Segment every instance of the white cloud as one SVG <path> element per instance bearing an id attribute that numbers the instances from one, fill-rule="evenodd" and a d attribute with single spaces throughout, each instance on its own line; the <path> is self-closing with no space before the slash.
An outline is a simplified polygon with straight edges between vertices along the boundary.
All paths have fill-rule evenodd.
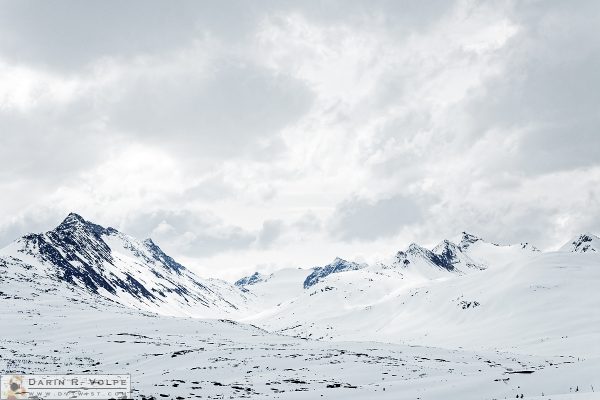
<path id="1" fill-rule="evenodd" d="M 0 153 L 4 165 L 0 172 L 4 218 L 0 218 L 0 239 L 5 243 L 27 230 L 48 229 L 71 211 L 142 237 L 152 235 L 171 254 L 201 271 L 231 277 L 257 269 L 325 264 L 336 256 L 368 258 L 390 254 L 414 240 L 428 245 L 467 229 L 499 241 L 529 240 L 543 247 L 556 244 L 580 230 L 600 230 L 598 182 L 598 76 L 597 1 L 582 2 L 578 9 L 548 2 L 478 2 L 464 1 L 448 2 L 379 2 L 259 3 L 180 3 L 167 13 L 155 3 L 55 2 L 33 8 L 25 2 L 11 2 L 0 19 Z"/>

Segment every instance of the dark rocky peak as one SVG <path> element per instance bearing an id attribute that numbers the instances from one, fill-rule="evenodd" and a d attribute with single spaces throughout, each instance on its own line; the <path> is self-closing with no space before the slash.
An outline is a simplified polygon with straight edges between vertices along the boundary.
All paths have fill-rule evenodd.
<path id="1" fill-rule="evenodd" d="M 305 289 L 310 287 L 314 285 L 327 276 L 334 273 L 338 273 L 348 271 L 361 269 L 365 267 L 366 265 L 348 261 L 338 257 L 337 256 L 333 262 L 323 267 L 319 267 L 315 268 L 311 274 L 305 279 L 304 284 Z"/>
<path id="2" fill-rule="evenodd" d="M 425 261 L 433 266 L 451 271 L 454 270 L 454 261 L 456 258 L 456 254 L 451 246 L 447 247 L 446 253 L 437 254 L 432 251 L 414 243 L 412 243 L 405 252 L 401 251 L 398 252 L 395 257 L 395 265 L 406 268 L 410 268 L 411 263 L 421 260 Z M 447 241 L 449 245 L 452 243 Z"/>
<path id="3" fill-rule="evenodd" d="M 61 235 L 71 235 L 77 232 L 82 233 L 88 233 L 98 237 L 104 234 L 114 234 L 118 232 L 113 228 L 105 228 L 99 225 L 86 220 L 78 214 L 72 212 L 51 232 Z"/>
<path id="4" fill-rule="evenodd" d="M 245 286 L 252 285 L 263 281 L 267 278 L 266 277 L 258 272 L 255 272 L 255 273 L 249 276 L 244 277 L 240 279 L 235 282 L 235 285 L 240 287 Z"/>
<path id="5" fill-rule="evenodd" d="M 112 232 L 99 225 L 87 221 L 75 213 L 70 213 L 56 228 L 43 234 L 31 234 L 23 237 L 20 241 L 21 247 L 19 251 L 35 257 L 43 262 L 53 265 L 59 278 L 73 284 L 80 282 L 91 291 L 96 292 L 101 287 L 114 294 L 116 288 L 109 284 L 104 273 L 104 266 L 113 262 L 113 258 L 110 248 L 102 238 L 102 235 Z"/>
<path id="6" fill-rule="evenodd" d="M 143 241 L 144 246 L 149 250 L 152 255 L 153 259 L 157 261 L 167 267 L 175 271 L 176 273 L 181 274 L 181 271 L 185 270 L 185 267 L 177 262 L 171 257 L 164 253 L 161 248 L 152 241 L 152 239 L 148 238 Z"/>
<path id="7" fill-rule="evenodd" d="M 352 264 L 352 263 L 339 257 L 336 257 L 332 263 L 328 264 L 328 266 L 333 266 L 336 268 L 338 268 L 347 265 Z"/>
<path id="8" fill-rule="evenodd" d="M 600 252 L 600 238 L 594 234 L 588 233 L 584 233 L 579 235 L 571 241 L 563 246 L 560 250 L 563 251 L 568 251 L 572 252 L 585 253 Z"/>
<path id="9" fill-rule="evenodd" d="M 73 212 L 70 212 L 60 225 L 61 226 L 68 226 L 78 224 L 85 224 L 87 221 L 82 217 L 78 214 Z"/>
<path id="10" fill-rule="evenodd" d="M 427 255 L 432 252 L 431 251 L 415 243 L 411 243 L 406 252 L 407 254 L 414 255 Z"/>
<path id="11" fill-rule="evenodd" d="M 457 245 L 452 242 L 448 240 L 444 240 L 434 248 L 433 252 L 445 258 L 449 259 L 453 259 L 457 258 L 461 250 Z"/>
<path id="12" fill-rule="evenodd" d="M 474 269 L 485 269 L 486 265 L 473 261 L 470 256 L 462 251 L 465 249 L 448 240 L 444 240 L 433 249 L 433 253 L 437 256 L 437 260 L 440 266 L 450 270 L 454 269 L 461 266 Z M 478 238 L 474 241 L 479 241 L 483 239 Z M 474 237 L 473 235 L 469 235 L 470 237 Z"/>
<path id="13" fill-rule="evenodd" d="M 410 261 L 408 260 L 406 252 L 402 251 L 398 251 L 395 256 L 395 260 L 394 263 L 397 264 L 405 266 L 408 266 L 410 263 Z"/>
<path id="14" fill-rule="evenodd" d="M 462 232 L 461 240 L 459 244 L 459 248 L 464 250 L 474 243 L 478 242 L 479 241 L 483 241 L 483 239 L 475 235 L 466 232 Z"/>
<path id="15" fill-rule="evenodd" d="M 433 254 L 431 251 L 413 242 L 406 251 L 398 251 L 395 256 L 396 262 L 401 264 L 406 265 L 410 264 L 410 259 L 414 260 L 416 258 L 421 257 L 430 258 L 430 255 Z"/>
<path id="16" fill-rule="evenodd" d="M 86 220 L 78 214 L 70 213 L 58 227 L 45 233 L 28 235 L 20 239 L 17 244 L 17 251 L 33 256 L 41 262 L 52 267 L 51 274 L 55 278 L 94 293 L 110 297 L 123 297 L 126 304 L 137 304 L 146 306 L 153 303 L 158 306 L 172 302 L 192 306 L 208 307 L 218 304 L 228 308 L 236 308 L 217 289 L 207 286 L 192 273 L 161 250 L 159 246 L 150 239 L 141 241 L 111 228 L 105 228 Z"/>

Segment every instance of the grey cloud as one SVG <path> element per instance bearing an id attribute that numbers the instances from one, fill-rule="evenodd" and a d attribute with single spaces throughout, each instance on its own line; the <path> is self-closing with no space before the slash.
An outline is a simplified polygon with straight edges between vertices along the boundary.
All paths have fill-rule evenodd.
<path id="1" fill-rule="evenodd" d="M 133 56 L 142 54 L 155 53 L 186 45 L 199 36 L 209 33 L 225 38 L 241 40 L 254 28 L 260 9 L 247 1 L 221 2 L 214 1 L 200 2 L 183 0 L 167 4 L 161 1 L 133 0 L 126 3 L 114 0 L 92 1 L 61 0 L 50 2 L 24 1 L 4 1 L 0 13 L 0 52 L 14 61 L 43 65 L 50 68 L 69 71 L 81 68 L 101 57 Z"/>
<path id="2" fill-rule="evenodd" d="M 338 206 L 332 220 L 331 233 L 342 240 L 372 240 L 382 237 L 389 237 L 399 232 L 403 227 L 422 220 L 424 209 L 418 200 L 402 195 L 397 195 L 389 198 L 373 201 L 355 197 L 347 200 Z"/>
<path id="3" fill-rule="evenodd" d="M 0 156 L 3 166 L 0 172 L 0 177 L 7 179 L 18 176 L 22 179 L 46 180 L 46 183 L 54 184 L 67 176 L 76 174 L 94 164 L 103 158 L 110 147 L 110 137 L 94 130 L 89 128 L 88 124 L 93 118 L 88 111 L 82 110 L 78 107 L 51 110 L 43 107 L 32 112 L 12 112 L 0 111 L 0 129 L 3 133 L 0 137 Z M 82 113 L 91 118 L 86 120 Z"/>
<path id="4" fill-rule="evenodd" d="M 436 21 L 455 5 L 451 2 L 440 0 L 425 2 L 413 0 L 399 2 L 386 0 L 369 2 L 336 0 L 299 2 L 295 1 L 267 0 L 259 2 L 237 1 L 204 1 L 182 0 L 168 4 L 157 0 L 133 0 L 126 2 L 114 0 L 93 1 L 61 0 L 47 2 L 23 1 L 4 1 L 0 13 L 0 52 L 14 62 L 36 64 L 57 70 L 74 71 L 90 64 L 101 57 L 129 57 L 144 54 L 158 53 L 187 45 L 197 38 L 207 34 L 238 46 L 250 38 L 263 18 L 271 14 L 296 12 L 323 23 L 342 23 L 362 27 L 368 26 L 370 17 L 377 17 L 385 22 L 388 28 L 405 32 L 417 29 L 423 29 Z"/>
<path id="5" fill-rule="evenodd" d="M 215 175 L 205 179 L 188 189 L 183 193 L 182 197 L 207 200 L 220 200 L 233 197 L 235 189 L 229 184 L 223 180 L 221 176 Z"/>
<path id="6" fill-rule="evenodd" d="M 32 185 L 51 187 L 96 165 L 121 146 L 138 142 L 159 146 L 178 156 L 185 155 L 189 158 L 203 160 L 248 155 L 254 158 L 272 160 L 285 149 L 279 135 L 280 129 L 293 122 L 305 112 L 311 103 L 311 93 L 302 83 L 282 75 L 274 75 L 266 69 L 237 60 L 221 60 L 213 66 L 213 73 L 205 80 L 191 68 L 178 72 L 164 80 L 152 76 L 134 81 L 119 81 L 116 87 L 109 85 L 81 92 L 74 100 L 59 104 L 51 104 L 43 99 L 27 110 L 0 109 L 0 155 L 3 161 L 0 176 L 7 180 L 17 176 L 32 180 Z M 205 186 L 202 190 L 213 190 Z"/>
<path id="7" fill-rule="evenodd" d="M 369 158 L 385 149 L 388 156 L 370 166 L 377 176 L 396 176 L 400 170 L 406 181 L 412 181 L 423 164 L 431 155 L 430 150 L 445 143 L 439 139 L 440 133 L 436 131 L 438 140 L 433 142 L 422 140 L 422 136 L 427 136 L 432 127 L 431 118 L 426 109 L 421 112 L 412 112 L 388 121 L 377 130 L 370 145 L 363 149 L 361 156 L 363 164 L 367 162 Z M 418 139 L 421 143 L 416 143 Z"/>
<path id="8" fill-rule="evenodd" d="M 287 76 L 277 75 L 267 69 L 236 59 L 219 59 L 213 64 L 208 77 L 197 73 L 192 69 L 163 80 L 150 76 L 131 83 L 122 97 L 113 103 L 113 108 L 108 113 L 111 117 L 110 125 L 119 131 L 169 147 L 175 146 L 178 150 L 208 157 L 238 155 L 251 150 L 255 151 L 278 134 L 282 128 L 298 119 L 308 108 L 311 102 L 311 93 L 304 84 Z"/>
<path id="9" fill-rule="evenodd" d="M 0 249 L 17 239 L 29 233 L 38 233 L 45 232 L 52 229 L 59 224 L 62 219 L 56 211 L 41 208 L 32 212 L 26 212 L 14 217 L 4 225 L 0 226 Z M 61 217 L 64 218 L 66 214 Z"/>
<path id="10" fill-rule="evenodd" d="M 367 28 L 374 18 L 383 23 L 385 27 L 401 35 L 407 32 L 426 29 L 436 22 L 455 6 L 454 1 L 436 0 L 424 2 L 419 0 L 406 0 L 402 1 L 386 0 L 378 0 L 366 2 L 359 0 L 330 0 L 318 1 L 288 2 L 290 11 L 300 12 L 306 15 L 312 20 L 327 24 L 338 23 L 351 24 L 357 28 Z"/>
<path id="11" fill-rule="evenodd" d="M 262 230 L 258 233 L 257 244 L 261 247 L 267 247 L 274 243 L 281 235 L 284 230 L 284 225 L 283 221 L 279 220 L 268 220 L 263 223 Z"/>
<path id="12" fill-rule="evenodd" d="M 394 64 L 393 60 L 408 39 L 437 38 L 438 21 L 444 30 L 461 29 L 462 24 L 447 12 L 460 4 L 470 8 L 470 3 L 439 1 L 273 1 L 181 2 L 135 1 L 127 2 L 105 1 L 4 1 L 0 10 L 0 62 L 54 78 L 83 82 L 72 99 L 56 102 L 35 92 L 29 109 L 22 111 L 0 107 L 0 177 L 5 194 L 4 209 L 35 208 L 45 200 L 67 205 L 83 201 L 106 210 L 103 216 L 128 215 L 119 228 L 142 238 L 151 235 L 170 253 L 202 258 L 222 252 L 268 248 L 328 232 L 338 240 L 366 242 L 395 235 L 408 226 L 439 240 L 438 224 L 455 232 L 468 229 L 497 241 L 530 240 L 543 246 L 545 232 L 558 229 L 556 220 L 567 214 L 570 226 L 591 231 L 598 227 L 598 198 L 589 198 L 578 210 L 577 201 L 592 184 L 574 187 L 568 198 L 552 185 L 506 197 L 540 175 L 577 168 L 597 168 L 600 157 L 600 74 L 600 36 L 596 35 L 600 3 L 594 1 L 494 3 L 492 15 L 519 25 L 521 30 L 503 47 L 493 52 L 475 73 L 485 77 L 482 86 L 471 89 L 448 110 L 411 93 L 415 86 L 434 85 L 446 68 L 461 70 L 475 54 L 433 53 L 440 66 L 425 77 L 418 68 L 421 61 Z M 286 63 L 276 72 L 261 65 L 255 40 L 264 20 L 300 13 L 308 31 L 315 27 L 315 52 L 328 51 L 330 27 L 351 39 L 365 35 L 392 51 L 371 60 L 375 79 L 371 91 L 356 107 L 334 106 L 324 110 L 321 95 L 335 97 L 335 88 L 308 87 Z M 207 203 L 227 201 L 245 208 L 249 198 L 235 199 L 241 186 L 281 207 L 331 206 L 329 194 L 318 192 L 311 182 L 332 175 L 339 162 L 368 178 L 342 183 L 348 191 L 387 188 L 389 192 L 416 186 L 440 196 L 439 213 L 432 217 L 430 200 L 404 194 L 373 200 L 354 197 L 338 205 L 332 219 L 323 224 L 316 215 L 267 221 L 255 230 L 244 229 L 211 214 L 177 210 L 194 209 L 200 199 Z M 116 154 L 149 149 L 166 153 L 182 181 L 193 182 L 215 170 L 231 179 L 248 180 L 232 186 L 215 174 L 182 193 L 161 194 L 153 208 L 172 208 L 154 212 L 141 211 L 161 182 L 151 182 L 140 192 L 145 201 L 120 201 L 122 194 L 80 179 Z M 4 217 L 0 240 L 10 241 L 28 230 L 46 230 L 64 215 L 24 215 L 19 221 Z M 305 117 L 307 147 L 287 155 L 282 130 Z M 320 65 L 321 58 L 305 60 L 310 74 L 328 73 L 346 65 Z M 340 152 L 324 152 L 328 163 L 307 166 L 312 154 L 330 144 Z M 306 203 L 301 195 L 286 203 L 272 193 L 291 189 L 290 193 L 312 193 Z M 493 148 L 500 137 L 519 131 L 514 147 Z M 329 126 L 334 137 L 337 131 L 347 133 L 344 142 L 329 141 Z M 376 130 L 365 142 L 357 142 L 356 134 Z M 280 167 L 291 170 L 288 182 L 281 178 Z M 262 163 L 259 169 L 244 163 L 250 160 Z M 100 65 L 107 66 L 109 77 L 102 76 Z M 201 50 L 204 40 L 216 46 Z M 490 80 L 488 71 L 501 72 Z M 94 190 L 76 190 L 87 185 Z"/>
<path id="13" fill-rule="evenodd" d="M 121 229 L 126 233 L 142 238 L 152 236 L 169 254 L 181 254 L 193 257 L 206 257 L 220 252 L 238 250 L 248 248 L 256 239 L 256 234 L 246 231 L 239 227 L 224 224 L 218 217 L 210 214 L 187 211 L 180 211 L 161 210 L 150 213 L 142 213 L 132 216 L 122 223 Z M 161 226 L 169 228 L 161 231 Z"/>
<path id="14" fill-rule="evenodd" d="M 302 232 L 313 233 L 318 231 L 322 229 L 322 223 L 318 216 L 312 212 L 308 212 L 303 214 L 300 218 L 293 223 L 293 227 L 297 229 Z"/>
<path id="15" fill-rule="evenodd" d="M 586 166 L 597 163 L 600 158 L 600 135 L 597 130 L 600 125 L 600 74 L 600 38 L 597 34 L 597 24 L 600 13 L 600 3 L 594 1 L 578 2 L 577 8 L 571 4 L 556 2 L 534 2 L 521 4 L 512 17 L 521 24 L 521 31 L 498 56 L 505 58 L 505 69 L 502 74 L 489 82 L 473 98 L 467 112 L 473 116 L 472 137 L 480 136 L 482 132 L 496 130 L 499 134 L 512 130 L 521 130 L 518 152 L 506 168 L 520 170 L 529 174 L 537 174 Z"/>

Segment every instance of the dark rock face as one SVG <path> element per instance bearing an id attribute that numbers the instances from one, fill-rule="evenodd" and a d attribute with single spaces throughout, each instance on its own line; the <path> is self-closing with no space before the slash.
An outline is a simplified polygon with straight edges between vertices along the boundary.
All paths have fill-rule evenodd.
<path id="1" fill-rule="evenodd" d="M 474 269 L 485 269 L 485 266 L 474 262 L 468 255 L 463 252 L 463 248 L 447 240 L 445 240 L 433 250 L 438 257 L 439 266 L 453 271 L 457 265 L 461 265 L 467 268 Z M 475 241 L 481 240 L 478 237 Z"/>
<path id="2" fill-rule="evenodd" d="M 44 234 L 32 234 L 24 236 L 21 240 L 23 244 L 22 251 L 55 266 L 58 277 L 72 284 L 81 284 L 90 291 L 97 293 L 100 287 L 112 294 L 116 294 L 116 287 L 127 287 L 127 283 L 108 275 L 104 270 L 104 263 L 114 263 L 110 248 L 100 236 L 112 234 L 112 228 L 106 229 L 100 226 L 86 221 L 79 215 L 72 213 L 56 228 Z"/>
<path id="3" fill-rule="evenodd" d="M 309 288 L 317 283 L 322 279 L 331 274 L 360 269 L 364 268 L 366 266 L 356 263 L 347 261 L 340 258 L 336 258 L 332 263 L 327 265 L 323 267 L 319 267 L 315 268 L 313 272 L 305 279 L 304 284 L 305 289 Z"/>
<path id="4" fill-rule="evenodd" d="M 600 239 L 590 234 L 582 234 L 576 238 L 572 243 L 572 252 L 578 252 L 582 253 L 593 252 L 599 251 L 594 247 L 594 242 L 600 242 Z"/>
<path id="5" fill-rule="evenodd" d="M 53 230 L 42 234 L 32 234 L 22 237 L 17 243 L 21 246 L 18 251 L 32 256 L 45 264 L 53 266 L 53 272 L 58 279 L 96 294 L 106 294 L 101 289 L 114 296 L 121 296 L 123 291 L 144 304 L 161 304 L 174 301 L 180 304 L 196 304 L 207 307 L 217 304 L 229 308 L 237 308 L 213 288 L 208 286 L 182 265 L 166 254 L 150 238 L 141 242 L 112 228 L 106 228 L 85 220 L 79 215 L 71 212 L 60 225 Z M 126 257 L 116 255 L 110 245 L 117 246 Z"/>
<path id="6" fill-rule="evenodd" d="M 465 269 L 485 269 L 486 266 L 473 261 L 465 251 L 471 244 L 483 240 L 473 235 L 463 233 L 461 244 L 457 245 L 451 241 L 445 240 L 439 244 L 432 250 L 427 249 L 412 243 L 406 251 L 399 251 L 396 255 L 393 266 L 404 268 L 410 268 L 410 264 L 418 260 L 423 260 L 434 268 L 456 273 L 465 272 Z"/>
<path id="7" fill-rule="evenodd" d="M 146 247 L 150 250 L 154 259 L 155 260 L 173 270 L 178 274 L 181 274 L 182 271 L 185 270 L 185 267 L 177 262 L 171 257 L 164 253 L 152 240 L 153 239 L 148 238 L 143 242 Z"/>
<path id="8" fill-rule="evenodd" d="M 465 250 L 466 249 L 471 245 L 477 242 L 482 240 L 482 239 L 474 235 L 470 234 L 466 232 L 462 232 L 462 237 L 460 242 L 458 246 L 461 250 Z"/>
<path id="9" fill-rule="evenodd" d="M 411 244 L 406 252 L 400 251 L 396 254 L 396 260 L 395 264 L 405 267 L 409 267 L 412 259 L 419 257 L 424 259 L 434 266 L 450 271 L 454 270 L 453 259 L 452 257 L 454 253 L 450 249 L 441 254 L 437 254 L 427 249 L 413 243 Z"/>
<path id="10" fill-rule="evenodd" d="M 263 281 L 267 278 L 261 274 L 257 272 L 255 272 L 255 273 L 249 276 L 244 277 L 235 282 L 235 286 L 241 287 L 255 284 Z"/>

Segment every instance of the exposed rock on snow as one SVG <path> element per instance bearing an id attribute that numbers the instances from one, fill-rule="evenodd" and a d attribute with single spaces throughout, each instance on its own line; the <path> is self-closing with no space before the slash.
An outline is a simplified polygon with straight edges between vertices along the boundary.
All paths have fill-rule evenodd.
<path id="1" fill-rule="evenodd" d="M 585 233 L 579 235 L 568 243 L 561 247 L 559 251 L 565 251 L 582 253 L 593 252 L 600 252 L 600 238 L 590 233 Z"/>
<path id="2" fill-rule="evenodd" d="M 366 265 L 347 261 L 338 257 L 333 261 L 333 262 L 323 267 L 319 267 L 315 268 L 311 274 L 307 276 L 303 284 L 305 289 L 309 288 L 317 283 L 324 278 L 332 274 L 356 270 L 366 267 Z"/>

